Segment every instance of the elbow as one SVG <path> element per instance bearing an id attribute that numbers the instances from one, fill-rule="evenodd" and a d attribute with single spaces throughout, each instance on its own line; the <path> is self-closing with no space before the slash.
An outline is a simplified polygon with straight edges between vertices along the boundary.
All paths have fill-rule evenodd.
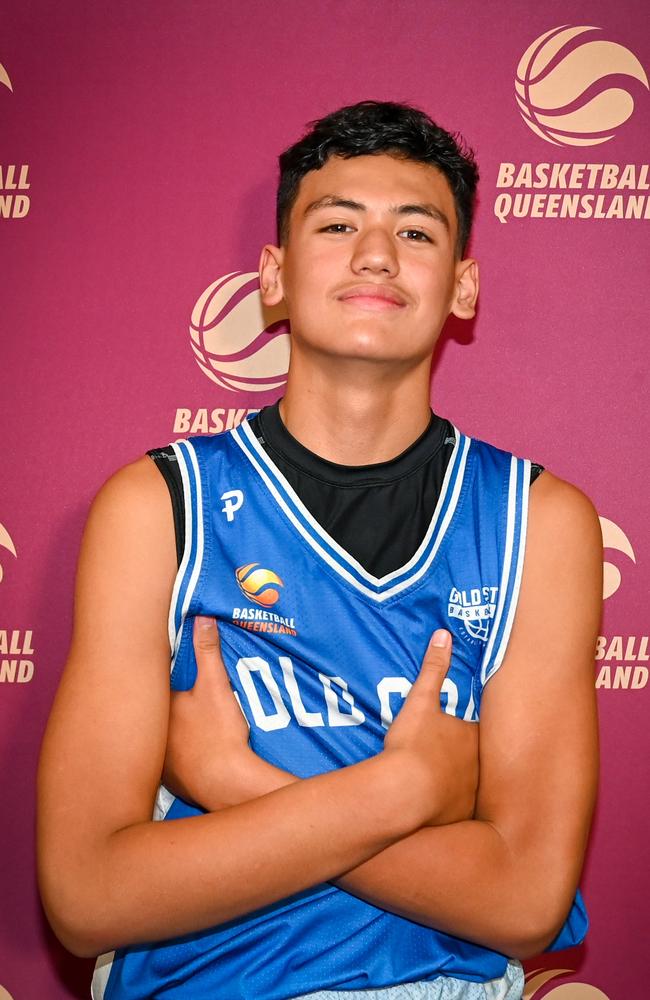
<path id="1" fill-rule="evenodd" d="M 81 908 L 72 909 L 61 905 L 59 901 L 53 900 L 46 900 L 43 896 L 43 907 L 50 926 L 57 939 L 67 951 L 79 958 L 94 958 L 106 951 L 110 950 L 104 939 L 100 928 L 93 926 L 93 919 L 86 919 L 89 915 L 82 912 Z"/>
<path id="2" fill-rule="evenodd" d="M 515 924 L 505 943 L 509 947 L 500 949 L 510 957 L 522 961 L 536 957 L 546 950 L 558 935 L 566 919 L 571 903 L 563 900 L 548 900 L 544 905 L 534 904 L 527 900 L 524 913 L 520 907 L 515 919 Z"/>
<path id="3" fill-rule="evenodd" d="M 66 885 L 64 879 L 48 878 L 41 871 L 39 881 L 41 900 L 46 917 L 55 935 L 64 948 L 79 958 L 93 958 L 110 949 L 105 926 L 101 926 L 101 916 L 104 909 L 100 901 L 93 899 L 92 893 L 74 884 L 74 880 L 69 880 Z"/>
<path id="4" fill-rule="evenodd" d="M 88 929 L 68 924 L 48 916 L 49 922 L 56 937 L 66 950 L 76 957 L 86 959 L 94 958 L 110 949 L 102 944 L 93 936 L 92 931 L 88 934 Z"/>

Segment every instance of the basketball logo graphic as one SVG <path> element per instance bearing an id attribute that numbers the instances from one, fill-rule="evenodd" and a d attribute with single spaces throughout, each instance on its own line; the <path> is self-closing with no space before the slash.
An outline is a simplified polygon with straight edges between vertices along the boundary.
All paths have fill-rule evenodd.
<path id="1" fill-rule="evenodd" d="M 13 92 L 13 88 L 8 74 L 4 67 L 0 62 L 0 83 L 7 87 L 9 90 Z"/>
<path id="2" fill-rule="evenodd" d="M 0 522 L 0 548 L 4 548 L 10 551 L 14 557 L 18 557 L 16 551 L 13 541 L 5 527 Z M 3 578 L 3 569 L 0 563 L 0 583 Z"/>
<path id="3" fill-rule="evenodd" d="M 627 77 L 638 81 L 648 89 L 648 78 L 636 56 L 622 45 L 605 40 L 599 33 L 602 29 L 592 26 L 573 26 L 566 25 L 551 29 L 533 41 L 518 63 L 515 84 L 516 98 L 523 120 L 536 135 L 555 145 L 574 146 L 594 146 L 614 138 L 615 130 L 628 120 L 634 110 L 634 101 L 622 78 Z"/>
<path id="4" fill-rule="evenodd" d="M 599 517 L 603 539 L 603 549 L 612 549 L 625 554 L 636 564 L 635 555 L 631 543 L 621 528 L 615 522 L 603 517 Z M 613 595 L 618 589 L 621 583 L 621 574 L 618 568 L 608 561 L 604 561 L 603 568 L 603 595 L 604 599 Z"/>
<path id="5" fill-rule="evenodd" d="M 556 986 L 544 994 L 544 1000 L 593 1000 L 611 1000 L 606 994 L 596 987 L 585 983 L 571 982 Z M 526 985 L 523 995 L 523 1000 L 541 1000 L 540 990 L 550 980 L 562 975 L 570 974 L 573 970 L 561 969 L 553 970 L 537 970 L 528 974 L 526 978 Z"/>
<path id="6" fill-rule="evenodd" d="M 237 569 L 235 575 L 241 591 L 248 600 L 268 608 L 276 604 L 280 595 L 276 587 L 283 587 L 283 582 L 273 571 L 259 567 L 260 563 L 251 563 Z"/>
<path id="7" fill-rule="evenodd" d="M 230 390 L 265 391 L 281 387 L 285 382 L 289 364 L 290 342 L 287 325 L 287 313 L 284 302 L 269 310 L 263 306 L 259 290 L 259 275 L 255 272 L 244 273 L 236 271 L 223 276 L 211 284 L 200 296 L 193 309 L 190 327 L 191 345 L 200 369 L 215 383 Z"/>

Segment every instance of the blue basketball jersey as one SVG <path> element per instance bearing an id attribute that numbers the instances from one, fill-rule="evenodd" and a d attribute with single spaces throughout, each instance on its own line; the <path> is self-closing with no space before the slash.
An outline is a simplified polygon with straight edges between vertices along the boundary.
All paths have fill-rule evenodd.
<path id="1" fill-rule="evenodd" d="M 245 422 L 227 434 L 175 442 L 174 447 L 184 481 L 185 549 L 174 586 L 169 620 L 172 688 L 182 690 L 192 687 L 197 672 L 192 643 L 193 617 L 204 614 L 218 618 L 224 664 L 250 726 L 250 745 L 260 757 L 303 778 L 353 764 L 381 751 L 384 737 L 416 678 L 431 634 L 438 626 L 450 630 L 453 640 L 452 662 L 440 694 L 443 711 L 471 722 L 479 721 L 483 687 L 503 662 L 516 608 L 524 559 L 530 463 L 456 431 L 456 441 L 433 518 L 419 548 L 404 566 L 379 579 L 370 574 L 319 527 Z M 286 1000 L 318 989 L 360 990 L 447 976 L 482 983 L 503 975 L 508 961 L 503 955 L 434 930 L 378 908 L 327 882 L 207 931 L 156 944 L 125 948 L 101 960 L 95 983 L 95 998 L 189 997 L 216 1000 Z M 577 944 L 586 934 L 587 917 L 579 893 L 555 948 Z M 158 817 L 167 821 L 199 812 L 161 789 Z"/>

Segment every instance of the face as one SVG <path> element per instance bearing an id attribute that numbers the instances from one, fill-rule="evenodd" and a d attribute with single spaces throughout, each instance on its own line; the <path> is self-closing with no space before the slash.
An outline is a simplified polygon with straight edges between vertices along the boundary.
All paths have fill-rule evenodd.
<path id="1" fill-rule="evenodd" d="M 445 320 L 451 312 L 463 318 L 473 317 L 478 287 L 478 270 L 475 260 L 455 261 L 457 226 L 454 199 L 444 175 L 434 167 L 385 155 L 350 158 L 331 157 L 321 170 L 309 172 L 302 180 L 291 214 L 288 240 L 283 249 L 267 245 L 262 252 L 260 271 L 263 300 L 269 307 L 284 299 L 288 307 L 294 347 L 341 358 L 417 364 L 430 357 Z"/>

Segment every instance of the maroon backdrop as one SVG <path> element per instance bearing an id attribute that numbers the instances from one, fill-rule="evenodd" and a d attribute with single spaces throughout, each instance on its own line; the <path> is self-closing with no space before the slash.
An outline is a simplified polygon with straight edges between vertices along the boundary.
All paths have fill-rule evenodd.
<path id="1" fill-rule="evenodd" d="M 34 776 L 40 739 L 69 643 L 73 577 L 82 526 L 93 494 L 116 466 L 190 431 L 215 432 L 281 395 L 288 351 L 282 311 L 262 316 L 253 275 L 260 246 L 273 236 L 276 154 L 299 135 L 304 123 L 338 106 L 368 97 L 415 102 L 450 130 L 460 129 L 477 152 L 483 181 L 472 251 L 482 264 L 481 307 L 473 324 L 450 323 L 437 355 L 432 404 L 467 431 L 537 460 L 587 491 L 604 519 L 607 602 L 595 667 L 602 723 L 602 784 L 596 824 L 582 885 L 593 923 L 586 946 L 530 962 L 527 997 L 560 1000 L 642 1000 L 647 994 L 646 956 L 638 943 L 648 918 L 647 765 L 648 644 L 646 610 L 650 561 L 647 521 L 647 404 L 646 321 L 650 179 L 648 175 L 650 7 L 639 0 L 521 4 L 508 0 L 427 4 L 410 0 L 184 2 L 7 0 L 0 29 L 0 212 L 3 456 L 0 503 L 0 732 L 2 775 L 0 1000 L 87 997 L 90 967 L 63 952 L 46 928 L 35 889 L 33 852 Z"/>

